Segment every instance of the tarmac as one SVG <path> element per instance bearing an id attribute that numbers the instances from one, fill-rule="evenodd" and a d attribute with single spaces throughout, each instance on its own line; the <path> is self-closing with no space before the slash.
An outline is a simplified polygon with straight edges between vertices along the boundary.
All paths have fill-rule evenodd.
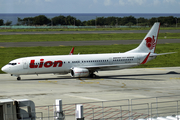
<path id="1" fill-rule="evenodd" d="M 28 99 L 33 100 L 36 106 L 47 105 L 51 105 L 55 103 L 55 99 L 62 99 L 63 104 L 80 103 L 91 102 L 103 101 L 116 100 L 127 99 L 142 98 L 162 96 L 180 95 L 179 90 L 180 92 L 180 67 L 164 67 L 160 68 L 136 68 L 120 70 L 112 71 L 100 71 L 96 74 L 98 77 L 93 79 L 89 78 L 71 78 L 69 74 L 65 75 L 41 74 L 37 76 L 35 75 L 21 75 L 22 80 L 18 81 L 17 82 L 16 77 L 13 77 L 8 74 L 0 74 L 0 99 L 4 99 L 8 98 L 15 99 Z"/>

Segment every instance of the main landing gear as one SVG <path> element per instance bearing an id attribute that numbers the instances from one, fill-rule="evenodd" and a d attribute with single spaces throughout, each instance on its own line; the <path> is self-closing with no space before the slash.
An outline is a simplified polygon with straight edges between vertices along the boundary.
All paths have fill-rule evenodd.
<path id="1" fill-rule="evenodd" d="M 92 78 L 96 78 L 97 76 L 97 75 L 93 73 L 96 72 L 98 73 L 98 71 L 90 71 L 89 77 Z"/>
<path id="2" fill-rule="evenodd" d="M 89 77 L 92 78 L 96 78 L 97 77 L 96 74 L 90 74 Z"/>
<path id="3" fill-rule="evenodd" d="M 17 77 L 17 80 L 21 80 L 21 77 Z"/>

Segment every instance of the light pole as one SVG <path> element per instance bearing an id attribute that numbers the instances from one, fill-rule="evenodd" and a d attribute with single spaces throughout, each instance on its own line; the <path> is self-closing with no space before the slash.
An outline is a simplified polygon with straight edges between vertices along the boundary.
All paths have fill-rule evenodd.
<path id="1" fill-rule="evenodd" d="M 137 27 L 138 25 L 138 18 L 136 19 L 137 21 Z"/>
<path id="2" fill-rule="evenodd" d="M 116 28 L 118 25 L 118 19 L 116 19 Z"/>
<path id="3" fill-rule="evenodd" d="M 53 22 L 52 17 L 51 19 L 51 28 L 52 30 Z"/>
<path id="4" fill-rule="evenodd" d="M 97 25 L 97 17 L 96 15 L 95 24 L 95 29 Z"/>
<path id="5" fill-rule="evenodd" d="M 5 20 L 4 18 L 3 21 L 5 25 L 5 29 L 6 29 L 6 25 Z"/>

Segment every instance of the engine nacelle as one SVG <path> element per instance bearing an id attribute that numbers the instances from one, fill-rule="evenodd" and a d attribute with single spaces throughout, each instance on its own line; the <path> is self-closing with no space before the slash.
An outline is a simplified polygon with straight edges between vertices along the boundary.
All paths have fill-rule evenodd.
<path id="1" fill-rule="evenodd" d="M 74 67 L 76 68 L 72 68 L 70 72 L 72 78 L 73 77 L 87 77 L 89 74 L 89 70 L 84 68 L 80 68 Z"/>

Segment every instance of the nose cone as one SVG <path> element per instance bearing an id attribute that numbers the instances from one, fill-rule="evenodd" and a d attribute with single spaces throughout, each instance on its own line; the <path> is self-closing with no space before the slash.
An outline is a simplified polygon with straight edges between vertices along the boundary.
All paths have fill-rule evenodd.
<path id="1" fill-rule="evenodd" d="M 6 66 L 4 66 L 0 69 L 4 72 L 8 72 L 8 67 Z"/>

